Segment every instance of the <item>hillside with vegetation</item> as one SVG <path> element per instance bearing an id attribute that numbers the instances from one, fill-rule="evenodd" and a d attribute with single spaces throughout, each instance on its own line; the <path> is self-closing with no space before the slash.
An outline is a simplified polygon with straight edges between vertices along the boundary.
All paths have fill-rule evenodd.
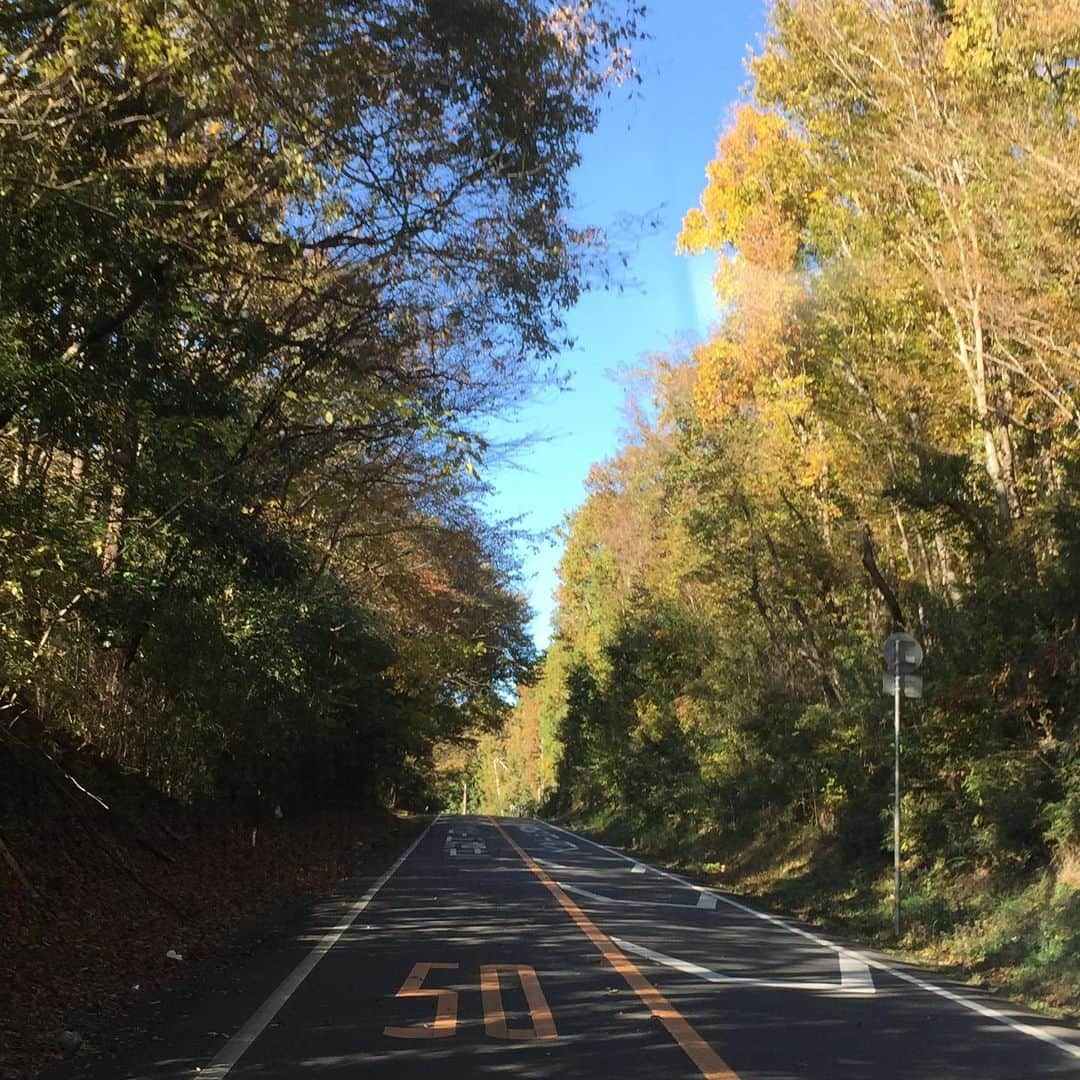
<path id="1" fill-rule="evenodd" d="M 925 698 L 905 706 L 903 758 L 904 944 L 1033 1000 L 1075 1012 L 1080 1004 L 1080 232 L 1080 11 L 1071 0 L 777 0 L 766 39 L 749 63 L 750 85 L 719 142 L 699 205 L 684 217 L 682 249 L 716 254 L 717 330 L 689 353 L 652 357 L 638 386 L 636 423 L 613 458 L 593 467 L 585 503 L 566 520 L 554 638 L 505 731 L 488 737 L 476 771 L 491 809 L 557 814 L 868 939 L 890 940 L 893 715 L 881 691 L 881 642 L 902 627 L 924 644 Z"/>
<path id="2" fill-rule="evenodd" d="M 387 808 L 432 806 L 436 758 L 503 722 L 513 686 L 534 660 L 511 527 L 482 514 L 486 470 L 502 453 L 482 433 L 560 375 L 552 367 L 565 339 L 563 313 L 606 266 L 603 234 L 577 220 L 568 180 L 603 95 L 630 77 L 638 11 L 598 0 L 553 9 L 544 3 L 300 0 L 26 0 L 0 9 L 0 813 L 0 894 L 6 957 L 18 971 L 4 986 L 0 1072 L 28 1075 L 11 1025 L 49 1024 L 59 994 L 129 998 L 124 962 L 168 967 L 166 947 L 215 934 L 297 880 L 329 882 L 358 838 L 383 828 Z M 129 952 L 107 947 L 147 904 L 160 934 L 137 929 Z M 92 977 L 74 974 L 83 955 L 98 958 Z"/>

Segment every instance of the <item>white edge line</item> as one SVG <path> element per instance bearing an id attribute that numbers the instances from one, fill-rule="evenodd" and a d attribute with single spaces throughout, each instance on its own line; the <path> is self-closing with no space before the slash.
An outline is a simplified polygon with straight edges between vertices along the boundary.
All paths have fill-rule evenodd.
<path id="1" fill-rule="evenodd" d="M 228 1074 L 324 956 L 337 942 L 401 865 L 422 841 L 438 818 L 437 816 L 397 859 L 349 909 L 345 918 L 322 938 L 320 942 L 300 961 L 256 1011 L 218 1053 L 207 1066 L 194 1074 L 200 1080 L 221 1080 Z"/>
<path id="2" fill-rule="evenodd" d="M 869 995 L 875 993 L 874 987 L 851 987 L 836 983 L 786 980 L 767 980 L 748 977 L 723 975 L 697 964 L 667 955 L 617 937 L 611 937 L 612 941 L 622 949 L 714 984 L 731 984 L 761 988 L 800 991 L 816 991 L 846 995 Z"/>
<path id="3" fill-rule="evenodd" d="M 964 1008 L 997 1022 L 1018 1032 L 1050 1044 L 1072 1057 L 1080 1059 L 1080 1045 L 1061 1039 L 1049 1032 L 1014 1019 L 1005 1013 L 942 987 L 937 986 L 909 973 L 856 951 L 841 947 L 770 914 L 756 910 L 722 894 L 716 893 L 717 899 L 741 911 L 773 924 L 831 950 L 883 971 L 918 988 L 946 999 Z M 640 862 L 612 848 L 548 822 L 542 822 L 550 828 L 582 840 L 628 862 L 635 863 Z M 706 890 L 666 870 L 650 867 L 658 873 L 698 892 Z"/>
<path id="4" fill-rule="evenodd" d="M 1075 1058 L 1080 1059 L 1080 1045 L 1061 1039 L 1049 1032 L 1015 1020 L 1008 1015 L 942 987 L 938 987 L 912 974 L 871 960 L 872 965 L 878 967 L 897 978 L 930 992 L 945 998 L 983 1016 L 994 1020 L 1011 1028 L 1016 1031 L 1041 1040 L 1050 1044 Z"/>

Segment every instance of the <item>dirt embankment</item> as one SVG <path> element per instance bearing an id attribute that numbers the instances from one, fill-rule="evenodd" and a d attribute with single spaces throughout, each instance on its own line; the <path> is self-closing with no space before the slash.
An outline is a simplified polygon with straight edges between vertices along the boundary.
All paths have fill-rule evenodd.
<path id="1" fill-rule="evenodd" d="M 381 809 L 335 809 L 297 819 L 268 817 L 253 835 L 252 825 L 214 806 L 192 812 L 91 752 L 36 735 L 7 735 L 0 740 L 0 1035 L 0 1079 L 26 1080 L 63 1057 L 98 1058 L 138 1035 L 125 1020 L 177 978 L 189 978 L 201 960 L 225 949 L 243 925 L 250 928 L 286 902 L 326 892 L 370 852 L 393 841 L 401 821 Z"/>

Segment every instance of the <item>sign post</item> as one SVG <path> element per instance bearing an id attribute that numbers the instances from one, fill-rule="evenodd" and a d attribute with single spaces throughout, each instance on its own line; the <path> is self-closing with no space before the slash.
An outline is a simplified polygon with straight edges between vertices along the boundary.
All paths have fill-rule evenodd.
<path id="1" fill-rule="evenodd" d="M 908 633 L 894 633 L 889 636 L 883 647 L 883 657 L 886 667 L 886 672 L 883 677 L 883 693 L 893 695 L 894 703 L 894 908 L 893 916 L 894 932 L 898 938 L 900 933 L 900 842 L 901 830 L 900 785 L 900 763 L 901 695 L 911 698 L 922 698 L 922 677 L 914 673 L 922 664 L 923 652 L 917 640 Z"/>

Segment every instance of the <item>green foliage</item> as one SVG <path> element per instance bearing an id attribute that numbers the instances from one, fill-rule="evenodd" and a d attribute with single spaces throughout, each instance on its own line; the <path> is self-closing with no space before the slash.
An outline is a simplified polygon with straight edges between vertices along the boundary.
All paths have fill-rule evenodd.
<path id="1" fill-rule="evenodd" d="M 61 723 L 181 797 L 228 796 L 245 805 L 345 797 L 421 797 L 436 743 L 500 724 L 510 690 L 532 660 L 508 531 L 479 517 L 484 420 L 543 384 L 563 334 L 561 313 L 585 284 L 596 254 L 596 234 L 568 225 L 569 176 L 601 90 L 628 74 L 638 11 L 588 2 L 560 19 L 532 0 L 503 4 L 280 2 L 96 0 L 76 5 L 11 4 L 0 19 L 0 557 L 0 705 L 6 722 L 34 713 L 45 725 Z"/>

